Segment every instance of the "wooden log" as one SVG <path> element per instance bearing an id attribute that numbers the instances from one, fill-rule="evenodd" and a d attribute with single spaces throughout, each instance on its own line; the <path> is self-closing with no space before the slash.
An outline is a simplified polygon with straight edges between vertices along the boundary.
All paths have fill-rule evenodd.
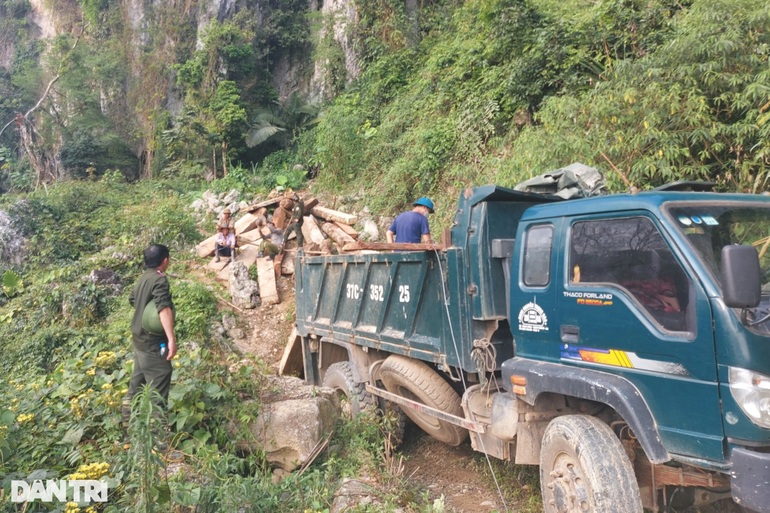
<path id="1" fill-rule="evenodd" d="M 272 261 L 266 257 L 256 259 L 258 280 L 260 297 L 263 304 L 276 304 L 280 302 L 277 289 L 274 270 Z"/>
<path id="2" fill-rule="evenodd" d="M 356 242 L 346 244 L 342 249 L 347 252 L 352 251 L 366 250 L 385 251 L 443 251 L 444 247 L 439 244 L 409 243 L 389 243 L 356 241 Z"/>
<path id="3" fill-rule="evenodd" d="M 249 244 L 240 248 L 240 252 L 236 257 L 236 262 L 240 262 L 244 264 L 247 268 L 255 263 L 258 257 L 258 253 L 259 249 L 258 245 Z"/>
<path id="4" fill-rule="evenodd" d="M 225 262 L 225 266 L 217 274 L 216 279 L 219 281 L 229 285 L 230 269 L 230 257 L 221 257 L 221 262 Z"/>
<path id="5" fill-rule="evenodd" d="M 295 326 L 289 336 L 281 361 L 279 364 L 278 375 L 292 375 L 300 378 L 304 378 L 304 367 L 303 354 L 301 344 L 301 339 Z"/>
<path id="6" fill-rule="evenodd" d="M 284 275 L 290 275 L 294 274 L 295 270 L 295 261 L 297 252 L 294 248 L 290 250 L 286 250 L 282 253 L 283 257 L 281 263 L 281 273 Z"/>
<path id="7" fill-rule="evenodd" d="M 319 206 L 316 206 L 309 211 L 316 216 L 325 220 L 338 222 L 349 225 L 355 225 L 358 220 L 357 216 Z"/>
<path id="8" fill-rule="evenodd" d="M 196 251 L 199 257 L 203 258 L 208 257 L 214 255 L 215 249 L 215 241 L 216 235 L 213 235 L 201 242 L 196 246 Z"/>
<path id="9" fill-rule="evenodd" d="M 260 229 L 252 229 L 245 233 L 243 233 L 237 236 L 237 242 L 238 246 L 243 246 L 247 244 L 254 243 L 260 243 L 261 239 Z"/>
<path id="10" fill-rule="evenodd" d="M 355 240 L 346 233 L 335 224 L 327 222 L 321 225 L 321 229 L 340 247 L 344 247 L 344 245 L 350 243 L 355 242 Z"/>
<path id="11" fill-rule="evenodd" d="M 304 220 L 302 226 L 302 232 L 306 242 L 313 243 L 320 245 L 323 243 L 326 238 L 318 226 L 316 219 L 312 215 L 304 216 Z"/>
<path id="12" fill-rule="evenodd" d="M 284 256 L 284 252 L 280 252 L 274 256 L 273 263 L 273 267 L 276 279 L 277 280 L 281 276 L 282 272 L 282 263 Z"/>
<path id="13" fill-rule="evenodd" d="M 358 233 L 352 226 L 342 223 L 337 222 L 333 222 L 333 224 L 342 230 L 349 236 L 354 239 L 358 239 L 359 234 Z"/>
<path id="14" fill-rule="evenodd" d="M 319 202 L 318 199 L 312 196 L 306 196 L 302 198 L 303 204 L 304 204 L 305 212 L 309 211 L 317 206 Z"/>
<path id="15" fill-rule="evenodd" d="M 291 211 L 279 206 L 274 210 L 272 220 L 276 227 L 281 229 L 285 229 L 289 222 L 291 215 Z"/>
<path id="16" fill-rule="evenodd" d="M 238 234 L 246 232 L 251 230 L 257 227 L 260 220 L 265 218 L 252 214 L 248 213 L 235 222 L 235 233 Z"/>
<path id="17" fill-rule="evenodd" d="M 206 266 L 206 268 L 217 273 L 219 273 L 223 268 L 227 266 L 229 261 L 229 257 L 220 257 L 220 261 L 216 262 L 215 258 L 211 258 L 211 259 Z"/>
<path id="18" fill-rule="evenodd" d="M 265 208 L 273 206 L 278 204 L 282 198 L 281 196 L 269 199 L 259 202 L 248 207 L 247 211 L 250 213 L 254 212 L 261 208 Z"/>

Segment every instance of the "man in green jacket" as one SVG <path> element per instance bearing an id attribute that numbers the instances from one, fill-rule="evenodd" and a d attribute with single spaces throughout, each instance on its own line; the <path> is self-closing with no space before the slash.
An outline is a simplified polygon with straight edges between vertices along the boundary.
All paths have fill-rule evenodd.
<path id="1" fill-rule="evenodd" d="M 131 324 L 134 359 L 133 372 L 127 393 L 123 399 L 122 410 L 124 428 L 127 428 L 131 412 L 131 402 L 134 396 L 144 384 L 148 384 L 159 392 L 163 402 L 161 406 L 165 409 L 171 384 L 172 370 L 171 361 L 177 353 L 177 343 L 174 331 L 174 308 L 168 280 L 164 273 L 169 264 L 169 250 L 165 245 L 153 244 L 144 251 L 144 264 L 146 269 L 134 286 L 129 297 L 129 302 L 135 308 Z M 154 301 L 162 328 L 162 333 L 152 333 L 143 328 L 142 319 L 145 308 L 150 301 Z"/>

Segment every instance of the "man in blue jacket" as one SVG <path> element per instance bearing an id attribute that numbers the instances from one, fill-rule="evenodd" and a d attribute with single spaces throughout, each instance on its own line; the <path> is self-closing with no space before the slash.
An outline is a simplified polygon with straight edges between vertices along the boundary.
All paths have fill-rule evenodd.
<path id="1" fill-rule="evenodd" d="M 392 243 L 432 243 L 427 215 L 434 212 L 434 204 L 428 197 L 421 197 L 413 203 L 413 209 L 398 215 L 386 233 L 387 242 Z"/>

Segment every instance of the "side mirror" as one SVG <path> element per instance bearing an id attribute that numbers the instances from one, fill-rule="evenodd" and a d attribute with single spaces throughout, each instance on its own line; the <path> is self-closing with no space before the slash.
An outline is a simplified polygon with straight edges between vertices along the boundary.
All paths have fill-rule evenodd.
<path id="1" fill-rule="evenodd" d="M 731 308 L 754 308 L 760 303 L 761 293 L 759 256 L 755 248 L 749 245 L 729 245 L 722 248 L 720 268 L 721 272 L 723 297 L 727 306 Z"/>

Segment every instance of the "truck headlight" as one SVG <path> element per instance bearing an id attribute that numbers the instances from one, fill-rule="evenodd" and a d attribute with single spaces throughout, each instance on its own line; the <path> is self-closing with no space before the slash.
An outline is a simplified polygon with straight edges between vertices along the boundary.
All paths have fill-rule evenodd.
<path id="1" fill-rule="evenodd" d="M 770 428 L 770 376 L 765 375 L 741 368 L 729 367 L 729 385 L 732 395 L 736 402 L 753 423 L 764 428 Z"/>

